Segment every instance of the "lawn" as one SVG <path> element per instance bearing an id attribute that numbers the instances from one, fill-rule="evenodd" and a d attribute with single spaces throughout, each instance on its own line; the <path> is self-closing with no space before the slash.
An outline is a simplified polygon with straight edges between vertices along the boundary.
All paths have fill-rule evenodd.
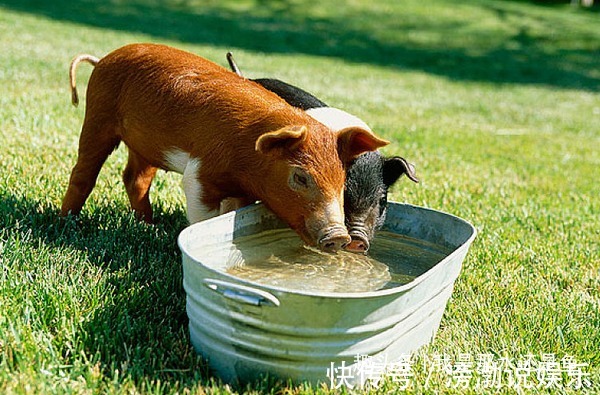
<path id="1" fill-rule="evenodd" d="M 472 222 L 480 232 L 468 255 L 434 342 L 413 358 L 409 391 L 420 393 L 596 393 L 600 391 L 600 15 L 597 7 L 590 9 L 528 1 L 393 1 L 226 0 L 186 1 L 0 0 L 0 375 L 0 393 L 32 394 L 147 393 L 327 393 L 348 392 L 262 380 L 243 388 L 228 387 L 215 378 L 189 345 L 180 255 L 175 239 L 186 224 L 179 175 L 160 172 L 151 191 L 158 225 L 150 226 L 134 221 L 120 178 L 127 158 L 123 146 L 110 157 L 80 217 L 60 220 L 57 213 L 77 152 L 77 143 L 85 107 L 72 108 L 67 76 L 70 59 L 81 52 L 99 56 L 130 42 L 159 42 L 188 50 L 225 65 L 225 53 L 232 50 L 246 77 L 275 76 L 309 90 L 328 103 L 360 116 L 381 136 L 392 141 L 383 153 L 403 156 L 416 164 L 421 183 L 398 182 L 390 198 L 455 214 Z M 509 386 L 511 368 L 505 368 L 500 389 L 481 384 L 486 377 L 482 369 L 459 370 L 487 355 L 498 363 L 533 361 L 540 373 L 520 367 L 533 380 Z M 402 384 L 390 377 L 371 393 L 401 392 Z M 91 66 L 81 65 L 77 78 L 82 97 Z M 551 367 L 558 368 L 557 382 L 546 380 Z M 583 388 L 577 389 L 577 372 L 584 374 Z M 547 385 L 526 389 L 533 382 Z"/>

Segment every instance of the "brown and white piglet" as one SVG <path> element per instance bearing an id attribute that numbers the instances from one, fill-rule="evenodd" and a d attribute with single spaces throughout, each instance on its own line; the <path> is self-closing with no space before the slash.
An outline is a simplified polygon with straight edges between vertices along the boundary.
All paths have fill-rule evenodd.
<path id="1" fill-rule="evenodd" d="M 75 73 L 78 63 L 85 61 L 95 65 L 88 84 L 85 117 L 79 143 L 79 152 L 62 205 L 61 215 L 79 212 L 94 187 L 98 174 L 105 160 L 121 141 L 128 147 L 129 157 L 123 178 L 132 208 L 140 218 L 151 221 L 152 213 L 149 197 L 150 186 L 158 168 L 182 173 L 189 222 L 194 223 L 217 215 L 222 201 L 236 201 L 239 206 L 260 200 L 295 230 L 308 245 L 316 245 L 326 251 L 337 251 L 351 241 L 344 224 L 343 208 L 344 166 L 363 152 L 375 150 L 388 143 L 363 128 L 352 127 L 335 134 L 325 126 L 261 86 L 196 55 L 166 46 L 150 44 L 133 44 L 118 49 L 99 60 L 89 55 L 82 55 L 74 59 L 71 68 L 72 98 L 76 104 Z"/>

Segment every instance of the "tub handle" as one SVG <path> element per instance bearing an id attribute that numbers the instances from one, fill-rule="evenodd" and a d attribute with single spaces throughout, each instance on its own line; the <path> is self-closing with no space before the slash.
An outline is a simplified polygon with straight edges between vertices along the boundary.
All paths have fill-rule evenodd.
<path id="1" fill-rule="evenodd" d="M 280 305 L 280 301 L 273 295 L 265 291 L 247 286 L 216 279 L 204 279 L 204 285 L 210 289 L 222 295 L 226 298 L 238 302 L 258 306 L 272 306 L 276 307 Z"/>

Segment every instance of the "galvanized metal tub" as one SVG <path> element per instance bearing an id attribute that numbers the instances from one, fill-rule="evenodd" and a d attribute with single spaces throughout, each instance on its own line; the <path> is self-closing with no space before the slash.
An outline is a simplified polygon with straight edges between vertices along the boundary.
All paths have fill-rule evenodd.
<path id="1" fill-rule="evenodd" d="M 445 246 L 451 251 L 443 260 L 407 284 L 393 288 L 361 293 L 325 293 L 292 291 L 243 280 L 227 274 L 225 261 L 210 267 L 203 262 L 201 247 L 212 243 L 231 242 L 236 238 L 272 229 L 286 228 L 285 224 L 262 205 L 255 205 L 189 226 L 181 232 L 178 241 L 182 254 L 184 287 L 187 294 L 187 309 L 191 341 L 194 347 L 208 362 L 214 372 L 225 382 L 236 383 L 252 382 L 264 374 L 296 382 L 333 383 L 327 369 L 343 365 L 350 367 L 358 356 L 384 357 L 388 361 L 393 361 L 414 351 L 431 341 L 437 330 L 467 252 L 476 235 L 476 229 L 464 220 L 442 212 L 415 206 L 390 202 L 384 230 Z M 360 374 L 348 378 L 347 384 L 362 385 Z"/>

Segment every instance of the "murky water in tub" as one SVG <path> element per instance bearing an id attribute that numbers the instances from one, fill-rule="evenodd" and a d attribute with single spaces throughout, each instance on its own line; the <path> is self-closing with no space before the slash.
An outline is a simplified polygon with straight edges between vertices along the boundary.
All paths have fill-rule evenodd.
<path id="1" fill-rule="evenodd" d="M 298 236 L 289 229 L 264 231 L 257 234 L 236 239 L 233 244 L 227 244 L 203 249 L 202 256 L 208 258 L 207 264 L 240 278 L 262 284 L 284 288 L 290 290 L 313 292 L 365 292 L 395 287 L 409 282 L 432 267 L 448 255 L 449 251 L 440 246 L 388 232 L 379 232 L 373 241 L 368 255 L 356 254 L 344 251 L 332 254 L 322 252 L 317 249 L 304 246 Z"/>

